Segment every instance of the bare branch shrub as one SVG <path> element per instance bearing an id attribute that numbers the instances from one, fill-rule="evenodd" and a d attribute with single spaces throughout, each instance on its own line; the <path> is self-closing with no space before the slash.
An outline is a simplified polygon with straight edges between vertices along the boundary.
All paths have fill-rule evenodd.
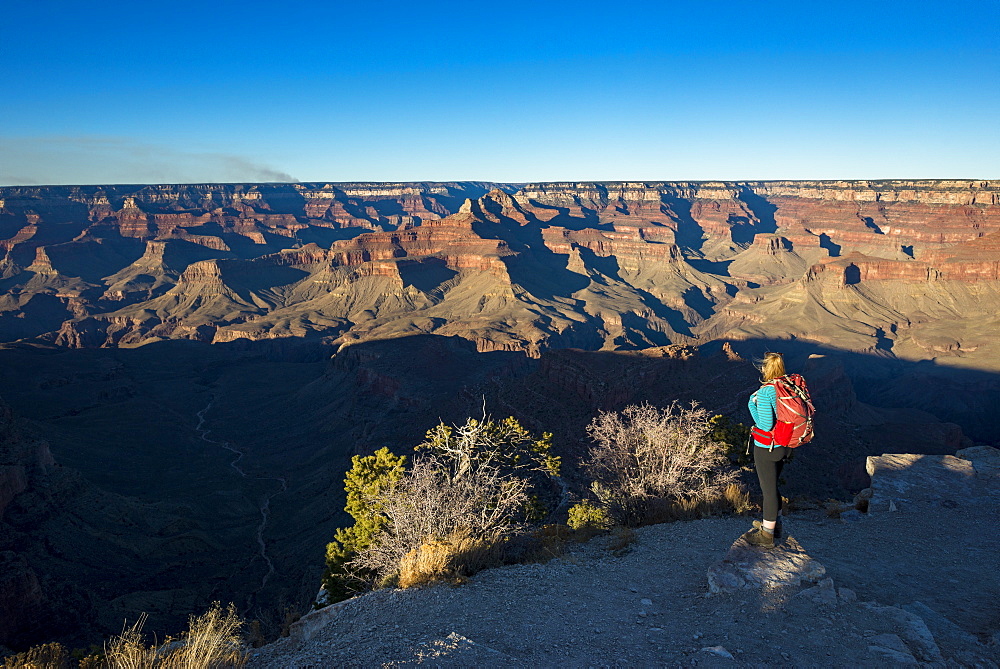
<path id="1" fill-rule="evenodd" d="M 465 542 L 486 542 L 496 544 L 513 535 L 519 527 L 518 517 L 527 499 L 527 480 L 505 471 L 492 462 L 474 462 L 458 470 L 443 456 L 430 452 L 418 457 L 409 472 L 380 496 L 378 501 L 389 522 L 367 549 L 360 551 L 351 566 L 376 573 L 381 580 L 399 572 L 407 555 L 412 564 L 423 545 L 452 541 L 461 536 Z M 473 565 L 460 563 L 456 556 L 463 551 L 456 543 L 453 547 L 456 557 L 444 571 L 459 573 L 473 571 Z M 440 562 L 445 559 L 440 555 L 435 559 Z M 440 553 L 441 544 L 435 549 Z"/>
<path id="2" fill-rule="evenodd" d="M 736 480 L 736 473 L 728 465 L 724 445 L 713 441 L 708 412 L 693 402 L 688 407 L 676 402 L 663 410 L 647 404 L 630 406 L 619 412 L 601 412 L 586 429 L 594 444 L 584 465 L 595 481 L 593 488 L 597 497 L 619 523 L 632 526 L 662 521 L 708 507 L 723 496 L 727 487 Z"/>

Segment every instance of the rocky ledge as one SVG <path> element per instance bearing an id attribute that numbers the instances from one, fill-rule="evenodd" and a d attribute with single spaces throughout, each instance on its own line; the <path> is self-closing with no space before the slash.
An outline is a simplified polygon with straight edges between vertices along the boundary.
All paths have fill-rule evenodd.
<path id="1" fill-rule="evenodd" d="M 718 518 L 642 528 L 626 549 L 600 537 L 546 564 L 519 565 L 483 572 L 461 587 L 441 586 L 407 590 L 385 589 L 311 613 L 291 628 L 291 636 L 254 651 L 251 667 L 291 667 L 376 664 L 406 666 L 429 663 L 439 666 L 887 666 L 996 667 L 1000 659 L 1000 635 L 995 614 L 1000 588 L 995 576 L 1000 566 L 1000 537 L 980 529 L 993 526 L 1000 503 L 987 468 L 975 465 L 967 496 L 952 504 L 903 505 L 894 512 L 829 516 L 822 510 L 792 512 L 783 523 L 788 537 L 771 551 L 750 549 L 740 537 L 750 526 L 749 518 Z M 997 457 L 1000 451 L 979 449 L 973 455 L 981 461 Z M 924 482 L 924 473 L 914 469 L 914 485 Z M 876 470 L 872 487 L 880 489 L 880 472 Z M 905 466 L 892 476 L 906 478 Z M 719 578 L 728 568 L 733 579 Z"/>

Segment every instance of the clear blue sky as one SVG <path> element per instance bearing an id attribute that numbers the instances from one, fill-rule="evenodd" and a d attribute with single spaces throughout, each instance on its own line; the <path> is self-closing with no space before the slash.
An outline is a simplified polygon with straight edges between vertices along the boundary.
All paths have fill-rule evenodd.
<path id="1" fill-rule="evenodd" d="M 1000 0 L 783 2 L 670 1 L 345 2 L 3 0 L 0 36 L 0 184 L 262 181 L 487 180 L 495 181 L 900 178 L 1000 178 Z"/>

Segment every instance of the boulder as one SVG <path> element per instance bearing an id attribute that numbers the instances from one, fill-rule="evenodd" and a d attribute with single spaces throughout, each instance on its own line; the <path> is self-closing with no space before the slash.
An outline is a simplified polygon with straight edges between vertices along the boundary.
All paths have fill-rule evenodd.
<path id="1" fill-rule="evenodd" d="M 826 570 L 822 564 L 810 557 L 793 537 L 788 537 L 772 549 L 764 549 L 750 545 L 741 535 L 732 545 L 723 558 L 708 569 L 708 581 L 710 593 L 715 594 L 755 588 L 790 586 L 800 586 L 803 582 L 816 583 L 825 576 Z"/>
<path id="2" fill-rule="evenodd" d="M 895 665 L 914 666 L 919 664 L 913 656 L 909 649 L 899 636 L 895 634 L 880 634 L 870 639 L 869 649 L 873 656 L 879 660 L 890 662 Z"/>
<path id="3" fill-rule="evenodd" d="M 943 658 L 934 636 L 923 619 L 918 615 L 894 606 L 885 606 L 872 602 L 865 602 L 864 606 L 875 614 L 889 619 L 892 623 L 899 636 L 905 643 L 911 654 L 918 660 L 922 662 L 942 662 Z"/>
<path id="4" fill-rule="evenodd" d="M 949 455 L 894 454 L 867 457 L 866 468 L 872 479 L 871 487 L 873 492 L 869 505 L 869 513 L 889 511 L 891 506 L 905 511 L 907 504 L 928 504 L 939 505 L 946 500 L 959 504 L 973 496 L 972 482 L 977 474 L 970 461 Z"/>
<path id="5" fill-rule="evenodd" d="M 1000 477 L 1000 449 L 994 447 L 982 445 L 963 449 L 956 452 L 956 456 L 965 460 L 971 461 L 977 477 L 989 479 Z"/>
<path id="6" fill-rule="evenodd" d="M 345 600 L 308 613 L 289 626 L 289 636 L 297 641 L 308 642 L 319 632 L 333 622 L 350 600 Z"/>
<path id="7" fill-rule="evenodd" d="M 961 650 L 978 650 L 980 646 L 978 639 L 973 635 L 967 632 L 950 620 L 918 600 L 900 607 L 904 610 L 920 617 L 934 637 L 938 644 L 952 655 Z"/>

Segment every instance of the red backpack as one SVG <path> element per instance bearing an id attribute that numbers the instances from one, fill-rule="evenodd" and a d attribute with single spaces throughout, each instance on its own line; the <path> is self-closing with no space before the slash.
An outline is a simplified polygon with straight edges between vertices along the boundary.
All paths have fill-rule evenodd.
<path id="1" fill-rule="evenodd" d="M 794 448 L 810 441 L 814 437 L 813 420 L 815 410 L 804 378 L 797 373 L 775 378 L 771 383 L 776 391 L 776 422 L 771 431 L 767 432 L 754 427 L 752 431 L 754 439 L 759 443 Z"/>

